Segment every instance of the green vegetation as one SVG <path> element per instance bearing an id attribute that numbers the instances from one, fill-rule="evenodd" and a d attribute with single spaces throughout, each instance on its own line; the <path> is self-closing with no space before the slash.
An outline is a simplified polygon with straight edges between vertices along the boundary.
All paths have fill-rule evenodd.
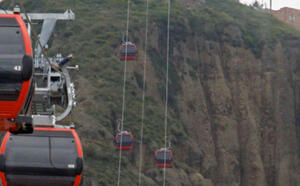
<path id="1" fill-rule="evenodd" d="M 123 76 L 124 63 L 119 60 L 118 49 L 124 31 L 126 27 L 126 16 L 127 0 L 67 0 L 63 1 L 51 0 L 25 0 L 25 6 L 28 12 L 61 12 L 70 8 L 76 13 L 76 21 L 68 23 L 58 23 L 53 38 L 50 54 L 54 54 L 59 50 L 65 54 L 72 53 L 77 57 L 73 64 L 80 64 L 80 71 L 72 74 L 76 81 L 79 105 L 74 112 L 73 117 L 74 122 L 78 124 L 78 130 L 82 140 L 85 154 L 85 183 L 90 186 L 92 182 L 98 185 L 111 185 L 116 184 L 118 154 L 114 147 L 113 137 L 116 132 L 116 122 L 121 116 Z M 209 0 L 198 9 L 187 10 L 178 3 L 173 1 L 171 16 L 171 50 L 169 92 L 169 136 L 175 152 L 179 151 L 183 144 L 191 149 L 191 145 L 187 145 L 190 140 L 185 128 L 184 122 L 180 115 L 181 107 L 178 102 L 178 97 L 182 89 L 181 85 L 180 66 L 187 60 L 182 57 L 177 59 L 173 55 L 176 49 L 181 52 L 180 44 L 185 46 L 187 37 L 200 37 L 204 40 L 230 44 L 235 47 L 244 47 L 251 50 L 257 58 L 261 58 L 261 49 L 266 46 L 271 47 L 276 43 L 299 38 L 299 33 L 292 28 L 275 19 L 268 14 L 256 11 L 228 0 Z M 158 83 L 150 84 L 153 79 L 148 79 L 146 100 L 144 140 L 146 148 L 145 168 L 146 184 L 160 184 L 161 180 L 157 178 L 163 173 L 155 169 L 152 157 L 153 151 L 164 145 L 164 120 L 166 41 L 167 5 L 165 1 L 155 0 L 150 2 L 150 32 L 149 41 L 157 37 L 160 43 L 149 46 L 148 57 Z M 129 39 L 137 43 L 140 55 L 137 62 L 128 62 L 125 122 L 125 128 L 133 133 L 136 141 L 132 153 L 124 153 L 122 160 L 122 185 L 134 185 L 138 182 L 137 175 L 139 157 L 138 152 L 141 118 L 142 84 L 143 80 L 142 71 L 145 19 L 145 4 L 143 0 L 131 0 L 131 7 Z M 190 161 L 178 163 L 181 157 L 176 157 L 175 168 L 182 168 L 186 171 L 192 167 L 198 170 L 200 166 Z M 202 170 L 205 176 L 213 177 L 212 170 Z M 187 63 L 196 69 L 200 62 L 192 61 Z M 196 72 L 190 71 L 190 75 L 195 80 L 197 76 Z M 5 7 L 13 8 L 12 2 L 6 2 Z M 191 152 L 192 155 L 201 157 L 201 152 Z M 157 91 L 159 95 L 153 95 L 148 93 Z"/>
<path id="2" fill-rule="evenodd" d="M 203 8 L 191 14 L 190 24 L 194 32 L 199 32 L 209 39 L 219 42 L 229 42 L 234 46 L 242 46 L 243 44 L 248 48 L 252 50 L 256 57 L 261 57 L 262 48 L 266 45 L 270 47 L 279 42 L 284 42 L 288 40 L 299 39 L 299 32 L 293 28 L 279 21 L 269 14 L 265 12 L 256 11 L 243 5 L 237 4 L 233 1 L 227 0 L 228 1 L 209 0 Z M 237 35 L 233 33 L 237 31 L 241 32 L 240 38 L 236 38 Z M 232 28 L 239 28 L 236 30 L 232 30 Z"/>

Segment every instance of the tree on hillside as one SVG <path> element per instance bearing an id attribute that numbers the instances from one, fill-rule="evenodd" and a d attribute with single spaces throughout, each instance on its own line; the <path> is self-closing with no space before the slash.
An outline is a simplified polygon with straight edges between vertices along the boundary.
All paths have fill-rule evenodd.
<path id="1" fill-rule="evenodd" d="M 263 9 L 263 4 L 260 3 L 256 0 L 251 6 L 256 9 Z"/>

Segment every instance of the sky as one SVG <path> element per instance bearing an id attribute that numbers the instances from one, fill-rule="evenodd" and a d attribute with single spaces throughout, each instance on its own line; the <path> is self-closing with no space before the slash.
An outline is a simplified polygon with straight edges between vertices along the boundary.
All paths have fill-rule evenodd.
<path id="1" fill-rule="evenodd" d="M 273 6 L 272 4 L 272 9 L 277 10 L 283 7 L 288 7 L 293 8 L 300 9 L 300 0 L 272 0 L 273 4 L 272 2 Z M 268 9 L 270 5 L 270 0 L 257 0 L 258 2 L 262 3 L 267 6 Z M 255 0 L 240 0 L 241 3 L 250 4 L 252 4 Z"/>

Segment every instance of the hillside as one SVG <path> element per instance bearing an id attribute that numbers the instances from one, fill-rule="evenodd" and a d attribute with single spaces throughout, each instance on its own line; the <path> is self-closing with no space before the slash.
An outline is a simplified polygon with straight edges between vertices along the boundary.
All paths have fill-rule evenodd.
<path id="1" fill-rule="evenodd" d="M 194 185 L 213 186 L 251 186 L 255 185 L 268 186 L 293 186 L 300 185 L 300 152 L 299 148 L 300 134 L 300 83 L 300 54 L 300 35 L 297 31 L 267 14 L 261 13 L 230 0 L 185 1 L 172 1 L 170 37 L 171 35 L 169 97 L 169 127 L 168 132 L 175 158 L 174 167 L 167 170 L 167 186 L 190 186 Z M 50 55 L 62 50 L 64 54 L 73 53 L 76 57 L 73 63 L 80 65 L 80 71 L 72 74 L 76 83 L 78 105 L 70 118 L 75 122 L 84 147 L 85 157 L 85 169 L 84 186 L 117 185 L 118 154 L 112 141 L 117 127 L 117 121 L 121 116 L 123 71 L 124 65 L 119 59 L 118 52 L 121 39 L 126 27 L 127 0 L 42 0 L 38 1 L 24 0 L 28 12 L 61 12 L 70 7 L 76 13 L 76 21 L 69 23 L 59 23 L 52 41 Z M 150 0 L 149 36 L 145 116 L 143 180 L 143 185 L 162 185 L 163 172 L 156 168 L 153 159 L 153 152 L 164 145 L 164 99 L 165 82 L 167 2 L 159 0 Z M 137 61 L 128 62 L 125 122 L 123 126 L 134 134 L 135 140 L 133 151 L 124 153 L 122 158 L 121 186 L 138 185 L 139 147 L 141 116 L 145 27 L 145 0 L 131 0 L 129 39 L 137 44 L 139 52 Z M 14 1 L 4 4 L 12 9 Z"/>

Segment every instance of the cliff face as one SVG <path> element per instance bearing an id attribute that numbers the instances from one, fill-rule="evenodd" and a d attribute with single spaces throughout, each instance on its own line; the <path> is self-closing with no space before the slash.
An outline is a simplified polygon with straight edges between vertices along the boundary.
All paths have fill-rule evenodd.
<path id="1" fill-rule="evenodd" d="M 193 9 L 181 1 L 172 3 L 169 99 L 169 120 L 168 134 L 175 157 L 174 167 L 167 170 L 167 184 L 174 186 L 189 186 L 193 185 L 214 186 L 283 186 L 293 186 L 300 185 L 299 143 L 300 139 L 300 76 L 299 59 L 300 40 L 297 32 L 268 15 L 253 10 L 229 0 L 206 0 L 205 4 L 190 0 Z M 117 120 L 121 117 L 123 62 L 119 62 L 118 51 L 121 34 L 125 27 L 126 1 L 104 0 L 99 2 L 94 0 L 66 2 L 49 0 L 40 2 L 38 6 L 27 0 L 26 6 L 34 12 L 60 11 L 71 7 L 76 14 L 76 22 L 65 25 L 59 23 L 57 31 L 53 39 L 50 54 L 59 50 L 69 53 L 73 53 L 76 57 L 75 63 L 80 65 L 81 71 L 72 75 L 76 80 L 79 103 L 72 116 L 82 141 L 85 153 L 85 185 L 115 185 L 117 181 L 118 154 L 112 141 L 117 129 Z M 156 168 L 153 161 L 153 152 L 164 145 L 164 104 L 166 40 L 166 2 L 152 0 L 150 4 L 150 12 L 145 121 L 143 159 L 143 185 L 162 185 L 162 171 Z M 132 4 L 129 35 L 130 40 L 136 42 L 139 50 L 138 60 L 128 62 L 125 122 L 125 128 L 134 134 L 135 142 L 132 152 L 123 153 L 122 162 L 121 185 L 138 185 L 139 147 L 141 116 L 141 102 L 143 73 L 145 28 L 144 1 L 134 0 Z"/>
<path id="2" fill-rule="evenodd" d="M 184 89 L 178 96 L 180 108 L 180 115 L 186 125 L 188 135 L 193 143 L 192 147 L 202 152 L 198 158 L 192 157 L 197 161 L 201 161 L 200 165 L 191 164 L 194 169 L 198 167 L 200 172 L 212 180 L 217 185 L 299 185 L 299 145 L 297 138 L 298 119 L 297 118 L 298 108 L 297 104 L 299 96 L 297 80 L 299 76 L 297 70 L 298 62 L 297 55 L 288 59 L 281 44 L 277 44 L 274 49 L 264 48 L 261 59 L 256 59 L 252 53 L 242 48 L 233 47 L 225 43 L 221 44 L 193 38 L 189 43 L 195 46 L 191 47 L 198 55 L 193 57 L 185 56 L 184 61 L 199 61 L 193 66 L 187 63 L 183 64 L 179 62 L 178 66 L 183 75 L 180 83 Z M 186 161 L 191 157 L 186 156 Z M 191 76 L 190 72 L 195 73 Z"/>
<path id="3" fill-rule="evenodd" d="M 299 120 L 297 116 L 299 111 L 299 92 L 298 79 L 300 74 L 298 70 L 299 56 L 297 52 L 300 40 L 288 39 L 283 42 L 277 41 L 271 46 L 264 42 L 260 45 L 259 56 L 255 51 L 248 48 L 243 35 L 246 35 L 238 26 L 232 25 L 225 26 L 219 35 L 219 41 L 211 41 L 216 39 L 209 39 L 190 28 L 182 29 L 177 24 L 172 31 L 173 37 L 178 38 L 173 41 L 172 55 L 173 73 L 177 74 L 177 78 L 171 78 L 170 85 L 175 89 L 176 83 L 180 84 L 179 90 L 172 93 L 176 95 L 175 101 L 178 108 L 173 109 L 174 113 L 179 113 L 179 117 L 182 121 L 188 137 L 184 142 L 176 146 L 180 160 L 212 181 L 213 185 L 299 185 L 299 130 Z M 163 47 L 157 47 L 155 43 L 161 43 L 161 38 L 153 38 L 151 47 L 164 51 Z M 188 185 L 186 180 L 179 183 L 175 176 L 169 180 L 176 180 L 177 185 Z M 153 66 L 156 59 L 151 57 Z M 198 184 L 190 179 L 190 183 Z M 229 38 L 227 42 L 225 37 Z"/>
<path id="4" fill-rule="evenodd" d="M 168 179 L 171 185 L 268 185 L 300 185 L 299 172 L 299 120 L 297 116 L 299 111 L 299 90 L 298 79 L 300 74 L 298 70 L 299 58 L 297 51 L 299 46 L 298 41 L 288 41 L 284 43 L 278 42 L 271 47 L 263 46 L 259 59 L 253 52 L 245 47 L 243 43 L 238 47 L 226 42 L 218 42 L 207 40 L 199 35 L 190 33 L 183 41 L 177 40 L 173 43 L 172 54 L 173 73 L 177 74 L 177 78 L 171 78 L 170 85 L 175 89 L 177 83 L 180 88 L 173 92 L 177 107 L 171 111 L 179 114 L 178 118 L 183 122 L 185 131 L 188 137 L 185 139 L 178 137 L 180 142 L 174 147 L 177 159 L 175 164 L 177 169 L 168 171 Z M 157 47 L 154 43 L 160 43 L 161 37 L 152 37 L 151 42 L 151 47 L 163 51 L 163 47 Z M 186 172 L 190 177 L 180 178 L 180 168 L 189 166 Z M 235 39 L 241 39 L 239 31 L 234 34 Z M 152 57 L 151 65 L 156 66 L 155 62 Z M 203 175 L 197 181 L 197 173 Z M 229 27 L 224 29 L 224 32 L 230 32 Z M 148 74 L 154 73 L 149 70 Z M 154 28 L 153 33 L 157 33 Z M 148 95 L 152 93 L 148 90 Z"/>

